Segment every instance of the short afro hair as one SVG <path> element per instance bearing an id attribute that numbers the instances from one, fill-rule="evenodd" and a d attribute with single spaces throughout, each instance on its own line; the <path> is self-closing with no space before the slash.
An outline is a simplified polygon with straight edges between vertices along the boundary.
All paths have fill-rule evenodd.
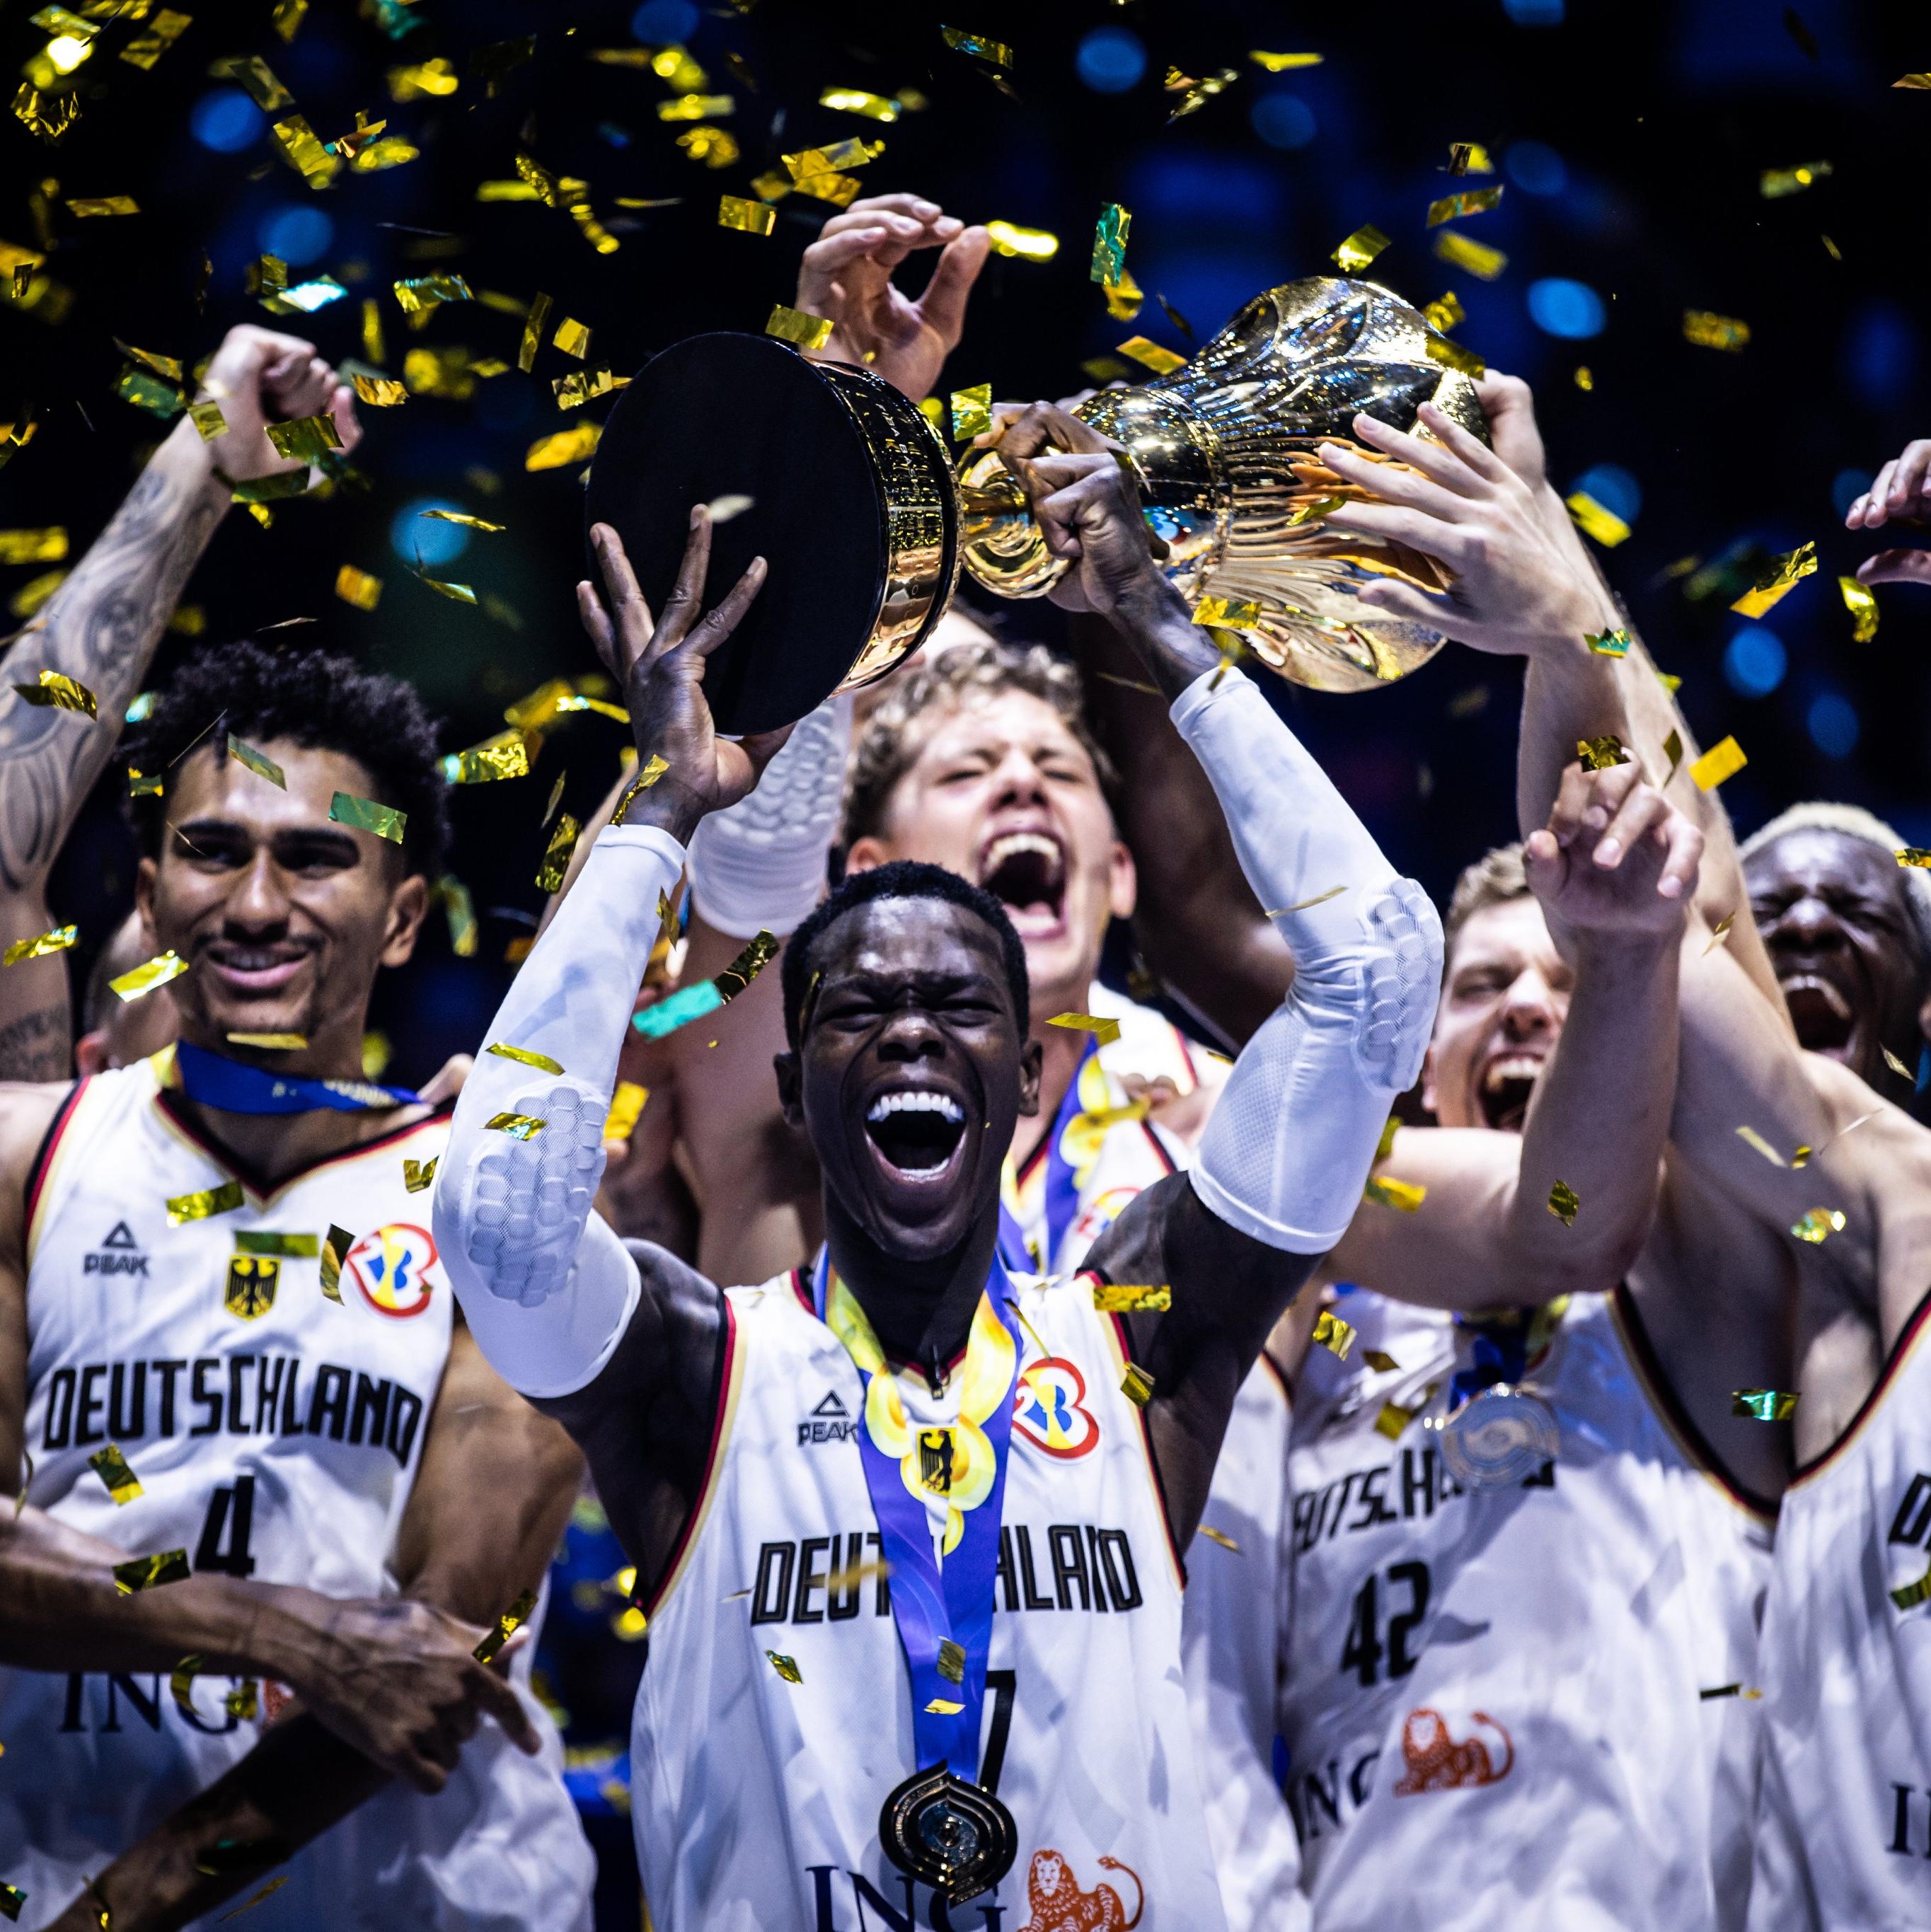
<path id="1" fill-rule="evenodd" d="M 408 872 L 433 878 L 440 874 L 449 839 L 447 789 L 439 772 L 436 728 L 413 687 L 398 679 L 366 671 L 346 657 L 316 650 L 280 652 L 245 639 L 201 650 L 185 661 L 125 746 L 124 755 L 134 768 L 150 776 L 161 774 L 204 742 L 221 754 L 227 732 L 254 746 L 278 739 L 353 758 L 369 772 L 378 802 L 407 815 L 401 853 Z M 147 795 L 130 801 L 135 829 L 147 854 L 158 856 L 167 812 L 164 799 Z"/>
<path id="2" fill-rule="evenodd" d="M 1020 1032 L 1023 1037 L 1029 1030 L 1029 982 L 1023 944 L 1000 902 L 991 894 L 943 867 L 919 861 L 899 860 L 848 875 L 796 929 L 786 945 L 782 963 L 782 986 L 788 1040 L 794 1050 L 800 1045 L 804 1008 L 810 984 L 809 961 L 813 946 L 824 931 L 844 915 L 865 904 L 884 898 L 929 898 L 963 907 L 984 921 L 999 941 Z"/>

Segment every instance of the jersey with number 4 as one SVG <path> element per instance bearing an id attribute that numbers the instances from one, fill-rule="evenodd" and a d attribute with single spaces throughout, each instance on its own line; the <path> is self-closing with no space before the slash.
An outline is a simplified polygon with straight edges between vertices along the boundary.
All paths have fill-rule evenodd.
<path id="1" fill-rule="evenodd" d="M 449 1346 L 452 1303 L 429 1230 L 426 1195 L 407 1190 L 403 1161 L 435 1158 L 447 1137 L 445 1119 L 423 1120 L 322 1162 L 266 1192 L 247 1184 L 197 1136 L 146 1062 L 82 1082 L 65 1102 L 30 1175 L 27 1204 L 28 1501 L 65 1525 L 161 1565 L 155 1588 L 185 1569 L 356 1598 L 395 1594 L 385 1564 L 409 1498 Z M 0 1669 L 0 1876 L 29 1893 L 21 1924 L 45 1924 L 113 1859 L 254 1748 L 281 1694 L 219 1676 L 148 1672 L 56 1674 Z M 591 1876 L 589 1856 L 560 1780 L 560 1749 L 550 1731 L 545 1763 L 526 1759 L 485 1724 L 441 1797 L 386 1792 L 278 1869 L 288 1880 L 249 1916 L 260 1932 L 410 1924 L 441 1932 L 575 1927 L 584 1916 Z M 321 1288 L 321 1248 L 332 1226 L 353 1236 L 332 1298 Z"/>
<path id="2" fill-rule="evenodd" d="M 1749 1886 L 1755 1737 L 1755 1618 L 1769 1563 L 1769 1519 L 1719 1480 L 1656 1371 L 1633 1306 L 1623 1293 L 1577 1297 L 1526 1378 L 1554 1417 L 1556 1456 L 1509 1487 L 1462 1490 L 1443 1465 L 1440 1430 L 1458 1360 L 1453 1324 L 1357 1290 L 1338 1304 L 1358 1333 L 1346 1364 L 1316 1348 L 1298 1390 L 1293 1458 L 1294 1609 L 1283 1727 L 1315 1926 L 1323 1932 L 1380 1932 L 1398 1922 L 1451 1932 L 1612 1932 L 1635 1926 L 1697 1932 L 1740 1924 Z M 1392 1358 L 1392 1370 L 1368 1364 L 1369 1350 Z"/>

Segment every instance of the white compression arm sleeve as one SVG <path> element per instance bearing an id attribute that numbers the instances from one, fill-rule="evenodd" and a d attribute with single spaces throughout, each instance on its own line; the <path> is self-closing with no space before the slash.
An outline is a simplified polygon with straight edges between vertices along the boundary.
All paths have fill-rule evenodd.
<path id="1" fill-rule="evenodd" d="M 487 1042 L 543 1055 L 564 1069 L 557 1075 L 487 1051 L 480 1053 L 460 1096 L 435 1184 L 432 1226 L 444 1265 L 477 1343 L 496 1370 L 526 1396 L 560 1396 L 584 1386 L 604 1366 L 627 1326 L 641 1289 L 635 1263 L 592 1207 L 605 1162 L 602 1136 L 626 1028 L 660 924 L 659 896 L 674 890 L 686 856 L 677 839 L 655 827 L 611 826 L 599 834 L 582 872 L 519 972 L 491 1024 Z M 527 1116 L 543 1123 L 527 1141 L 487 1124 L 501 1114 Z"/>
<path id="2" fill-rule="evenodd" d="M 1257 1240 L 1290 1252 L 1320 1253 L 1335 1244 L 1354 1214 L 1392 1100 L 1418 1077 L 1434 1012 L 1443 962 L 1441 928 L 1434 905 L 1415 881 L 1398 877 L 1332 782 L 1247 677 L 1233 669 L 1203 674 L 1175 701 L 1170 716 L 1213 784 L 1248 881 L 1293 947 L 1296 970 L 1289 996 L 1241 1052 L 1206 1131 L 1189 1175 L 1199 1198 L 1217 1216 Z"/>
<path id="3" fill-rule="evenodd" d="M 747 940 L 766 928 L 782 938 L 795 930 L 817 903 L 826 883 L 826 860 L 838 826 L 851 727 L 852 699 L 849 694 L 829 698 L 800 723 L 745 799 L 701 820 L 689 843 L 689 871 L 695 908 L 710 926 L 726 935 Z"/>

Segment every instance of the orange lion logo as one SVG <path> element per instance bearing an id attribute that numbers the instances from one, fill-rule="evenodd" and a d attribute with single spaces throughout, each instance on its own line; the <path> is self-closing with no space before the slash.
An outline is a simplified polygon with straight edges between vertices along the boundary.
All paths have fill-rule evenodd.
<path id="1" fill-rule="evenodd" d="M 1404 1721 L 1401 1747 L 1407 1774 L 1393 1787 L 1396 1796 L 1476 1786 L 1497 1782 L 1513 1768 L 1513 1744 L 1505 1728 L 1483 1712 L 1472 1712 L 1472 1724 L 1489 1729 L 1500 1738 L 1502 1754 L 1499 1763 L 1483 1737 L 1476 1734 L 1461 1742 L 1452 1739 L 1446 1720 L 1438 1712 L 1425 1707 L 1410 1712 Z"/>
<path id="2" fill-rule="evenodd" d="M 1129 1932 L 1140 1923 L 1145 1902 L 1144 1889 L 1137 1873 L 1116 1859 L 1103 1856 L 1098 1862 L 1101 1867 L 1123 1872 L 1134 1882 L 1137 1896 L 1132 1917 L 1126 1917 L 1118 1892 L 1110 1884 L 1098 1882 L 1090 1892 L 1080 1888 L 1062 1855 L 1050 1848 L 1034 1852 L 1028 1877 L 1029 1918 L 1020 1932 Z"/>

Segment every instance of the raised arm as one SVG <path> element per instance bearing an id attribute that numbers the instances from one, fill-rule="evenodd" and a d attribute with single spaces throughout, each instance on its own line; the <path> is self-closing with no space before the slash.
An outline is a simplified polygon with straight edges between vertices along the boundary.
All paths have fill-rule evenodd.
<path id="1" fill-rule="evenodd" d="M 231 330 L 211 362 L 200 394 L 220 404 L 227 428 L 210 442 L 184 416 L 161 444 L 115 517 L 30 625 L 0 656 L 0 946 L 48 930 L 47 879 L 74 818 L 110 758 L 125 718 L 185 585 L 230 501 L 230 484 L 296 467 L 275 453 L 263 431 L 265 422 L 331 411 L 345 450 L 359 440 L 352 394 L 305 341 L 248 326 Z M 57 952 L 0 970 L 0 1079 L 54 1080 L 69 1073 L 73 1035 L 65 956 Z M 29 704 L 13 687 L 38 685 L 42 671 L 55 673 L 92 692 L 98 714 Z"/>

